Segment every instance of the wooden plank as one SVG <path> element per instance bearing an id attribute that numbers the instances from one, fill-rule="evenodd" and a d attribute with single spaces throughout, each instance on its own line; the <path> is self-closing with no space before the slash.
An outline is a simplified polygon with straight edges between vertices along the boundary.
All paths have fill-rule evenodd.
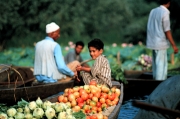
<path id="1" fill-rule="evenodd" d="M 144 102 L 136 100 L 134 100 L 133 103 L 134 106 L 144 109 L 157 112 L 159 113 L 166 114 L 174 116 L 180 117 L 180 111 L 176 110 L 174 110 L 163 107 L 158 106 Z"/>
<path id="2" fill-rule="evenodd" d="M 64 91 L 64 89 L 73 87 L 74 83 L 74 80 L 72 80 L 68 82 L 62 82 L 64 83 L 59 82 L 55 83 L 51 83 L 40 85 L 32 86 L 22 87 L 14 88 L 0 89 L 0 103 L 14 104 L 21 100 L 21 98 L 28 101 L 31 100 L 36 100 L 39 96 L 42 99 L 46 98 L 54 94 L 56 94 L 60 92 Z"/>

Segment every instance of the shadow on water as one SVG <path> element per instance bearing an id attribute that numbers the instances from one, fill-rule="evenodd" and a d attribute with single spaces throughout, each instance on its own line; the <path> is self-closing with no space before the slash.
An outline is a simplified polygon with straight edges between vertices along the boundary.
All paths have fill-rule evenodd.
<path id="1" fill-rule="evenodd" d="M 133 119 L 139 110 L 139 108 L 135 107 L 132 105 L 132 101 L 135 99 L 138 100 L 142 100 L 142 101 L 147 99 L 148 97 L 148 95 L 144 95 L 146 96 L 138 96 L 131 99 L 125 100 L 124 100 L 120 110 L 120 112 L 118 116 L 118 119 Z"/>

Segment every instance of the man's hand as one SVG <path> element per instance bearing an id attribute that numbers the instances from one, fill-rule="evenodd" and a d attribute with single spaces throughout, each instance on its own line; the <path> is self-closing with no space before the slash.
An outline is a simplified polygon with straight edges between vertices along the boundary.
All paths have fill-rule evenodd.
<path id="1" fill-rule="evenodd" d="M 173 46 L 174 52 L 175 54 L 178 53 L 178 48 L 175 46 Z"/>

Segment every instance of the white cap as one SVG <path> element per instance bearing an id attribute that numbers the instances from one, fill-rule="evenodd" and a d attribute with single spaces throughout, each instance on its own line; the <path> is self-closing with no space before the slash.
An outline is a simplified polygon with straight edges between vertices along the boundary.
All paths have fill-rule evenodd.
<path id="1" fill-rule="evenodd" d="M 46 33 L 50 33 L 55 31 L 59 29 L 60 28 L 56 23 L 52 22 L 51 23 L 46 25 Z"/>

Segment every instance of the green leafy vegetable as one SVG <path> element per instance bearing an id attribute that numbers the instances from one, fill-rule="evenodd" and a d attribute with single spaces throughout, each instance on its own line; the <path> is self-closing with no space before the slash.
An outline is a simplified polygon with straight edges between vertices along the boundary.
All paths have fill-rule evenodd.
<path id="1" fill-rule="evenodd" d="M 86 119 L 86 115 L 81 111 L 77 112 L 76 112 L 72 114 L 76 119 Z"/>
<path id="2" fill-rule="evenodd" d="M 120 81 L 125 84 L 127 84 L 128 83 L 126 79 L 125 79 L 123 67 L 122 69 L 121 66 L 117 65 L 113 65 L 111 69 L 111 74 L 112 78 L 115 78 L 115 80 Z"/>

